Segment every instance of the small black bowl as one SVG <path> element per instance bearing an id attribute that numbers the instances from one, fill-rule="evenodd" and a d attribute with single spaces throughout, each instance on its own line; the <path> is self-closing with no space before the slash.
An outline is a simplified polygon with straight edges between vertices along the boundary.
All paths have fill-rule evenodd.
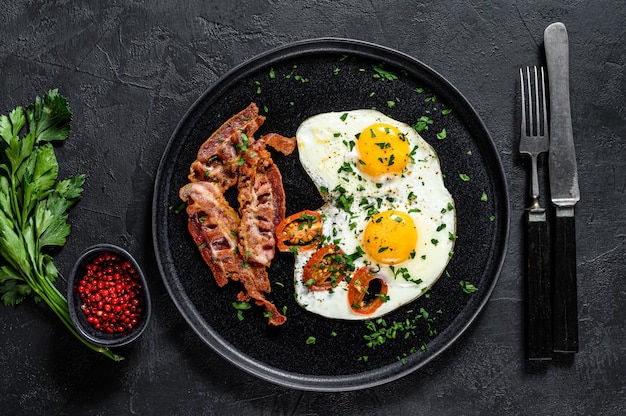
<path id="1" fill-rule="evenodd" d="M 137 339 L 144 331 L 151 317 L 151 299 L 144 273 L 134 258 L 125 250 L 117 246 L 109 244 L 99 244 L 91 247 L 83 252 L 76 262 L 69 278 L 67 295 L 70 317 L 76 329 L 84 338 L 97 345 L 105 347 L 118 347 L 129 343 Z M 88 265 L 93 262 L 103 253 L 109 253 L 116 254 L 123 261 L 128 261 L 136 271 L 141 288 L 142 297 L 141 306 L 141 314 L 134 326 L 121 332 L 108 333 L 95 328 L 88 322 L 87 317 L 83 310 L 83 304 L 78 289 L 81 280 L 85 275 Z"/>

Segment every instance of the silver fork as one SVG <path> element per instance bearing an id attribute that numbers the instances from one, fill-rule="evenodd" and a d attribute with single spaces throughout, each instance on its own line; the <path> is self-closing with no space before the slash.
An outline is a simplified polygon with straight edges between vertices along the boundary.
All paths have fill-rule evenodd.
<path id="1" fill-rule="evenodd" d="M 531 160 L 531 175 L 530 186 L 531 204 L 527 211 L 527 245 L 526 308 L 526 349 L 528 360 L 547 360 L 552 358 L 552 313 L 550 285 L 550 270 L 547 235 L 546 210 L 541 206 L 539 198 L 538 163 L 538 156 L 549 150 L 549 140 L 545 80 L 543 68 L 534 67 L 532 71 L 528 66 L 525 71 L 520 68 L 521 124 L 520 153 L 529 155 Z"/>
<path id="2" fill-rule="evenodd" d="M 540 67 L 541 79 L 541 96 L 539 96 L 539 80 L 537 67 L 533 67 L 534 77 L 534 85 L 531 81 L 531 70 L 527 66 L 525 78 L 524 71 L 520 68 L 520 79 L 522 107 L 520 153 L 530 155 L 531 161 L 531 191 L 532 203 L 530 209 L 540 208 L 539 195 L 538 173 L 537 162 L 539 154 L 547 152 L 549 148 L 549 140 L 547 118 L 547 113 L 544 72 L 543 67 Z M 534 86 L 534 101 L 533 98 L 533 84 Z M 540 119 L 540 113 L 544 116 Z"/>

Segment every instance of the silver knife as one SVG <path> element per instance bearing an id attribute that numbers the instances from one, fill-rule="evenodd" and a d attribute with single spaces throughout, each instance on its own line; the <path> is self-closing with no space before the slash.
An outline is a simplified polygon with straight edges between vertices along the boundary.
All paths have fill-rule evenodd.
<path id="1" fill-rule="evenodd" d="M 574 208 L 580 197 L 570 106 L 569 85 L 569 57 L 568 36 L 565 24 L 558 22 L 550 25 L 545 29 L 544 40 L 550 95 L 550 128 L 549 175 L 551 199 L 555 207 L 553 266 L 553 351 L 563 353 L 578 353 L 578 327 L 575 226 Z"/>

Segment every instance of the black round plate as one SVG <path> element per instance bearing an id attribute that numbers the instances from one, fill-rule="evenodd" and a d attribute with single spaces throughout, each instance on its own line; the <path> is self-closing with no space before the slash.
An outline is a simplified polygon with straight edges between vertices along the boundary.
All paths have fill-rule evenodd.
<path id="1" fill-rule="evenodd" d="M 484 125 L 473 108 L 457 89 L 429 67 L 407 55 L 378 45 L 346 39 L 315 39 L 287 45 L 259 56 L 235 68 L 211 87 L 194 103 L 174 132 L 163 155 L 157 175 L 153 204 L 153 241 L 159 268 L 170 295 L 183 316 L 201 339 L 227 360 L 249 373 L 278 384 L 306 390 L 343 391 L 378 385 L 398 378 L 421 367 L 453 343 L 466 329 L 486 303 L 494 287 L 504 259 L 509 225 L 509 211 L 506 181 L 497 151 Z M 187 217 L 178 196 L 178 189 L 186 183 L 190 165 L 195 159 L 198 148 L 224 121 L 255 101 L 267 119 L 258 134 L 273 132 L 292 137 L 302 120 L 318 113 L 366 108 L 376 108 L 396 119 L 414 125 L 424 116 L 433 123 L 421 134 L 438 152 L 447 187 L 455 199 L 458 237 L 454 254 L 445 273 L 426 295 L 371 324 L 326 319 L 305 311 L 296 304 L 293 295 L 293 255 L 278 252 L 269 271 L 273 292 L 267 297 L 281 309 L 286 306 L 287 322 L 279 328 L 268 327 L 260 306 L 244 311 L 242 321 L 232 303 L 241 287 L 237 281 L 218 289 L 187 230 Z M 287 215 L 306 208 L 315 209 L 323 204 L 318 192 L 302 168 L 296 152 L 287 157 L 277 154 L 272 155 L 282 173 L 287 202 Z M 384 343 L 368 344 L 365 337 L 385 328 L 386 334 L 408 320 L 414 328 L 399 329 L 394 339 L 383 335 Z M 446 138 L 437 137 L 445 128 Z"/>

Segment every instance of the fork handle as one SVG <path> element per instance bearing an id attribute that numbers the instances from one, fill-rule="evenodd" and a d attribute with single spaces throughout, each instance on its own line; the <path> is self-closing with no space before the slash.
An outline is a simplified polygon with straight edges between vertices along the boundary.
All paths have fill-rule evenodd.
<path id="1" fill-rule="evenodd" d="M 552 356 L 552 319 L 549 250 L 547 236 L 546 211 L 542 208 L 528 209 L 527 218 L 527 254 L 526 299 L 526 351 L 528 360 L 550 360 Z"/>
<path id="2" fill-rule="evenodd" d="M 575 223 L 573 208 L 565 209 L 557 207 L 554 228 L 555 233 L 554 248 L 554 256 L 553 305 L 553 337 L 554 343 L 553 348 L 555 352 L 564 353 L 578 353 L 578 329 L 577 296 L 576 258 Z"/>

